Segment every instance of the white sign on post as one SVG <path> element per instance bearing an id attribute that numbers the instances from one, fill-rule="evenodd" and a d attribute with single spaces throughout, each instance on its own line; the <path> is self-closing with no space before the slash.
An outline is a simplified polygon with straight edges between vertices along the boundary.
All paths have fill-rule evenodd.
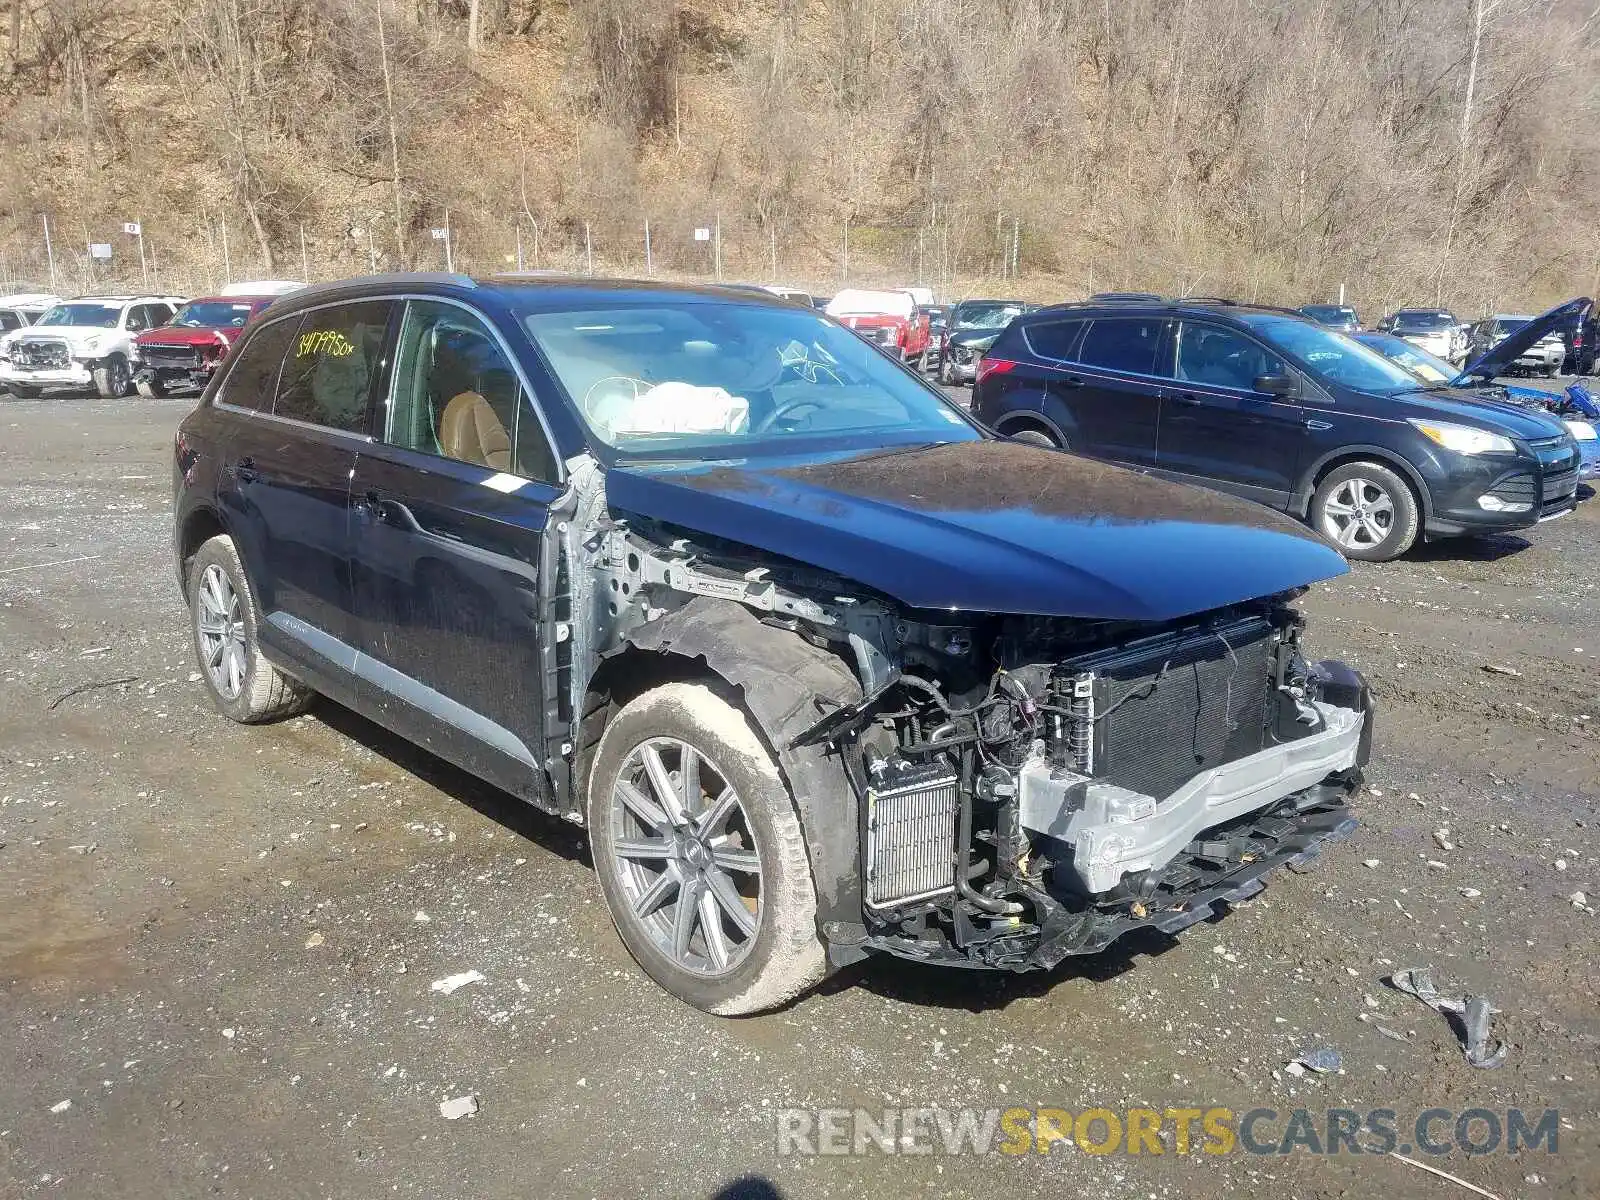
<path id="1" fill-rule="evenodd" d="M 707 242 L 711 240 L 712 236 L 712 229 L 704 227 L 697 227 L 694 231 L 694 240 L 698 242 Z"/>
<path id="2" fill-rule="evenodd" d="M 88 248 L 91 258 L 99 260 L 110 260 L 113 256 L 113 249 L 111 245 L 106 243 L 91 243 Z"/>
<path id="3" fill-rule="evenodd" d="M 431 235 L 434 240 L 448 240 L 449 232 L 448 228 L 431 228 Z"/>
<path id="4" fill-rule="evenodd" d="M 125 234 L 133 236 L 141 236 L 141 224 L 137 222 L 125 222 L 122 227 Z"/>

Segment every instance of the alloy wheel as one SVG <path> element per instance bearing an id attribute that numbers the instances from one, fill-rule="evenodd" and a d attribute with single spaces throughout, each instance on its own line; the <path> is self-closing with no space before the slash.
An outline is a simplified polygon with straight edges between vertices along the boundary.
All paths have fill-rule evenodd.
<path id="1" fill-rule="evenodd" d="M 196 624 L 202 662 L 214 689 L 227 700 L 237 699 L 243 690 L 248 661 L 245 624 L 241 598 L 223 568 L 213 563 L 205 568 L 198 585 Z"/>
<path id="2" fill-rule="evenodd" d="M 1323 504 L 1321 525 L 1323 532 L 1339 545 L 1348 549 L 1371 549 L 1381 544 L 1392 533 L 1395 517 L 1394 500 L 1387 489 L 1373 480 L 1357 476 L 1339 483 Z"/>
<path id="3" fill-rule="evenodd" d="M 634 748 L 622 766 L 612 792 L 610 811 L 614 865 L 633 915 L 657 948 L 682 969 L 706 976 L 722 976 L 738 966 L 754 947 L 762 913 L 761 865 L 744 805 L 729 780 L 710 760 L 682 740 L 653 737 Z"/>

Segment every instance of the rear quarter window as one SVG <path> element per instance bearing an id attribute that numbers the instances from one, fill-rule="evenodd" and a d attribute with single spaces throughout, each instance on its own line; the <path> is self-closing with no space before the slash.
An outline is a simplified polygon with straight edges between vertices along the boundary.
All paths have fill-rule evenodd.
<path id="1" fill-rule="evenodd" d="M 271 413 L 281 367 L 300 323 L 292 318 L 265 325 L 258 329 L 239 351 L 224 383 L 220 400 L 229 405 L 254 411 Z"/>
<path id="2" fill-rule="evenodd" d="M 1025 327 L 1024 336 L 1029 348 L 1035 355 L 1054 360 L 1073 360 L 1085 322 L 1080 320 L 1038 322 Z"/>

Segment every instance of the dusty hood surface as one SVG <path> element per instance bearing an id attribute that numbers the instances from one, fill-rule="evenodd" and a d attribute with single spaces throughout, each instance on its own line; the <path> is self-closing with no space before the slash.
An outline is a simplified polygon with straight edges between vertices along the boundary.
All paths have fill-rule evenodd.
<path id="1" fill-rule="evenodd" d="M 608 469 L 606 486 L 610 507 L 737 542 L 838 574 L 915 608 L 1129 620 L 1163 621 L 1342 575 L 1347 568 L 1341 554 L 1307 528 L 1255 504 L 1047 449 L 1004 441 L 980 441 L 790 457 L 687 463 L 626 462 Z"/>

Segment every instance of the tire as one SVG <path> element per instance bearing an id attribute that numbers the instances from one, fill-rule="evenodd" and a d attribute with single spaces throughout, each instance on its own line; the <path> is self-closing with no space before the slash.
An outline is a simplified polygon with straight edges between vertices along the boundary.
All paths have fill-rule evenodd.
<path id="1" fill-rule="evenodd" d="M 188 574 L 192 634 L 200 676 L 217 709 L 234 721 L 245 724 L 266 723 L 297 714 L 307 707 L 315 693 L 276 669 L 261 654 L 258 642 L 258 610 L 232 539 L 222 534 L 206 541 L 193 558 Z"/>
<path id="2" fill-rule="evenodd" d="M 916 368 L 917 373 L 922 376 L 926 376 L 929 372 L 929 355 L 926 346 L 918 357 Z"/>
<path id="3" fill-rule="evenodd" d="M 636 962 L 662 988 L 702 1011 L 727 1016 L 751 1014 L 780 1006 L 815 985 L 825 974 L 825 953 L 816 928 L 816 900 L 805 841 L 790 794 L 767 750 L 744 715 L 704 684 L 672 683 L 642 694 L 613 715 L 600 740 L 588 781 L 587 815 L 595 868 L 617 932 Z M 691 801 L 678 790 L 686 753 L 694 754 L 698 783 Z M 719 819 L 715 816 L 731 793 L 733 807 Z M 688 888 L 699 899 L 680 911 Z M 666 804 L 657 776 L 671 784 Z"/>
<path id="4" fill-rule="evenodd" d="M 139 395 L 146 398 L 165 398 L 168 394 L 166 387 L 155 377 L 148 380 L 142 379 L 135 379 L 135 387 Z"/>
<path id="5" fill-rule="evenodd" d="M 1387 561 L 1401 555 L 1413 545 L 1419 533 L 1420 505 L 1409 484 L 1390 468 L 1374 461 L 1358 461 L 1335 468 L 1318 484 L 1310 505 L 1310 523 L 1349 558 L 1366 561 Z"/>
<path id="6" fill-rule="evenodd" d="M 40 398 L 43 391 L 42 387 L 32 385 L 16 383 L 8 383 L 5 388 L 15 397 L 19 399 L 32 400 Z"/>
<path id="7" fill-rule="evenodd" d="M 120 354 L 114 354 L 103 360 L 92 370 L 92 377 L 95 389 L 100 398 L 106 399 L 120 398 L 129 394 L 132 388 L 132 378 L 126 358 Z"/>
<path id="8" fill-rule="evenodd" d="M 1007 435 L 1011 440 L 1031 445 L 1036 445 L 1054 449 L 1064 449 L 1065 447 L 1048 433 L 1042 430 L 1032 427 L 1026 427 L 1015 432 Z"/>
<path id="9" fill-rule="evenodd" d="M 953 376 L 950 368 L 950 364 L 947 357 L 941 357 L 938 369 L 938 381 L 941 385 L 948 386 L 953 386 Z"/>

